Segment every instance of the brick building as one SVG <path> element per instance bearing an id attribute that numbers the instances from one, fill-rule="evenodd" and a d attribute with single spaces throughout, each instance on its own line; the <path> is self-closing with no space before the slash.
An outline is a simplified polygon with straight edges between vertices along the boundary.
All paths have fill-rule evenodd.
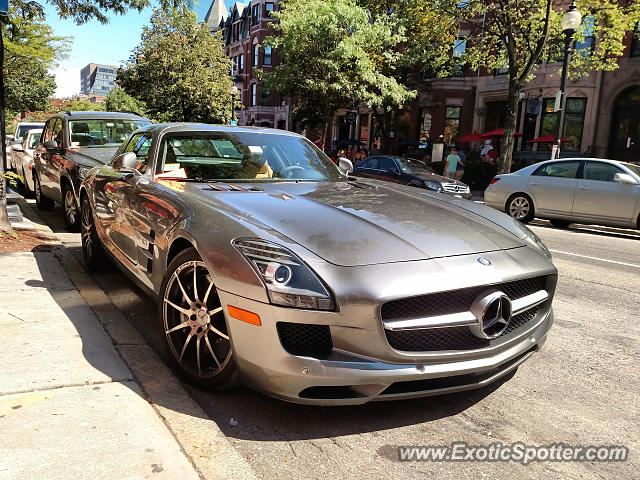
<path id="1" fill-rule="evenodd" d="M 235 2 L 228 12 L 223 0 L 214 0 L 206 15 L 204 20 L 210 28 L 212 33 L 220 31 L 223 37 L 225 53 L 232 59 L 232 75 L 240 94 L 240 100 L 244 108 L 237 111 L 239 125 L 252 125 L 272 127 L 289 130 L 291 126 L 290 108 L 286 100 L 276 92 L 272 92 L 257 78 L 256 67 L 267 72 L 279 64 L 280 60 L 276 52 L 262 45 L 265 37 L 273 34 L 272 24 L 275 20 L 270 17 L 270 12 L 278 8 L 278 1 L 268 0 L 253 0 L 247 3 Z"/>

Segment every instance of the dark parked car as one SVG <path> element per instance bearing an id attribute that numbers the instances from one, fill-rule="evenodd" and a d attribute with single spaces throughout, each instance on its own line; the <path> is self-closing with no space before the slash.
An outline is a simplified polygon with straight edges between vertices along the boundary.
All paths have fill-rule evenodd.
<path id="1" fill-rule="evenodd" d="M 34 153 L 33 183 L 38 209 L 52 209 L 55 202 L 62 203 L 64 208 L 64 219 L 69 229 L 75 231 L 79 229 L 79 200 L 77 194 L 80 183 L 86 174 L 92 167 L 108 163 L 124 140 L 135 130 L 152 122 L 147 118 L 131 113 L 97 112 L 71 112 L 67 111 L 55 115 L 46 122 L 40 142 Z"/>
<path id="2" fill-rule="evenodd" d="M 353 174 L 356 176 L 372 178 L 423 188 L 439 192 L 443 192 L 459 196 L 466 199 L 471 199 L 470 187 L 459 181 L 438 175 L 424 163 L 418 160 L 393 156 L 371 156 L 354 166 Z"/>

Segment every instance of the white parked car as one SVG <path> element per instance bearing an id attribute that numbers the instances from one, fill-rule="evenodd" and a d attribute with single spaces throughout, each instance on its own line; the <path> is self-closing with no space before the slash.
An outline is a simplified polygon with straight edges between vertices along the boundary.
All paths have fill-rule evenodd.
<path id="1" fill-rule="evenodd" d="M 34 186 L 32 170 L 34 160 L 33 156 L 35 148 L 39 145 L 42 129 L 32 129 L 27 131 L 21 143 L 13 144 L 10 159 L 10 163 L 13 170 L 22 177 L 25 190 L 29 193 L 34 192 Z"/>
<path id="2" fill-rule="evenodd" d="M 534 217 L 548 219 L 556 226 L 563 227 L 572 222 L 616 226 L 628 228 L 640 228 L 640 166 L 613 160 L 590 158 L 570 158 L 558 160 L 551 160 L 535 164 L 510 174 L 496 176 L 485 191 L 485 204 L 505 212 L 514 218 L 524 223 L 531 221 Z"/>

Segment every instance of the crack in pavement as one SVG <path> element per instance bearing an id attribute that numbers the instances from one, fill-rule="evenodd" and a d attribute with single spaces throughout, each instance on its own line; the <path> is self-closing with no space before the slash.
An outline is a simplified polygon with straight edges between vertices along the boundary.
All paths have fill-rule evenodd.
<path id="1" fill-rule="evenodd" d="M 130 378 L 115 379 L 99 381 L 89 381 L 81 383 L 67 384 L 63 384 L 55 385 L 34 389 L 28 389 L 6 392 L 1 392 L 0 396 L 6 396 L 27 393 L 31 393 L 43 391 L 49 391 L 58 389 L 88 386 L 102 385 L 107 384 L 116 383 L 135 382 L 134 377 L 128 377 Z"/>

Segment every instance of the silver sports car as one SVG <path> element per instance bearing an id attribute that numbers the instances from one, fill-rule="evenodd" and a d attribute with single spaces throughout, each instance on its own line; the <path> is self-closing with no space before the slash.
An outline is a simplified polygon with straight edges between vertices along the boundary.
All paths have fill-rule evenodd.
<path id="1" fill-rule="evenodd" d="M 240 381 L 267 394 L 294 402 L 317 404 L 347 404 L 439 394 L 483 386 L 506 375 L 540 349 L 553 322 L 552 301 L 558 276 L 548 250 L 532 232 L 513 219 L 490 208 L 443 194 L 390 183 L 349 178 L 307 139 L 291 133 L 267 129 L 186 124 L 150 125 L 132 134 L 108 165 L 92 168 L 81 187 L 82 246 L 87 266 L 98 269 L 108 257 L 158 300 L 157 327 L 162 330 L 172 366 L 187 379 L 203 387 L 220 389 Z"/>

